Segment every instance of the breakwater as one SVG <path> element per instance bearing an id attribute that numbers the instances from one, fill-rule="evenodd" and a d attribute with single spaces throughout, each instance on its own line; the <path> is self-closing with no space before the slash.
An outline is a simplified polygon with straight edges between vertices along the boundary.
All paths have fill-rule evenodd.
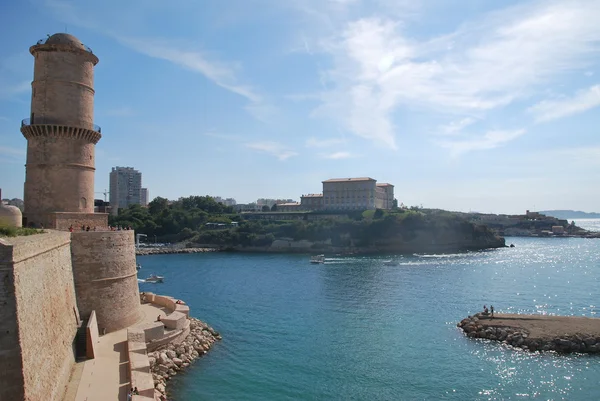
<path id="1" fill-rule="evenodd" d="M 136 248 L 136 255 L 140 256 L 141 255 L 169 254 L 191 254 L 195 253 L 216 252 L 221 250 L 218 248 L 205 248 L 207 247 L 199 248 L 182 248 L 160 247 L 154 248 Z"/>
<path id="2" fill-rule="evenodd" d="M 554 351 L 564 353 L 600 353 L 600 318 L 592 318 L 569 316 L 528 315 L 510 314 L 496 314 L 494 318 L 489 315 L 478 313 L 462 320 L 457 325 L 470 338 L 479 338 L 498 341 L 516 348 L 531 351 Z"/>
<path id="3" fill-rule="evenodd" d="M 179 344 L 170 343 L 148 354 L 149 363 L 154 382 L 155 389 L 163 395 L 167 394 L 166 387 L 167 381 L 194 362 L 198 358 L 206 354 L 215 342 L 222 339 L 219 333 L 205 323 L 196 318 L 190 318 L 190 334 Z"/>

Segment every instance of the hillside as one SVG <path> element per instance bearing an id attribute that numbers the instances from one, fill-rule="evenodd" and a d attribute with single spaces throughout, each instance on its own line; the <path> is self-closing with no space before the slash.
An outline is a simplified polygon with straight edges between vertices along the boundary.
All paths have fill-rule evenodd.
<path id="1" fill-rule="evenodd" d="M 539 213 L 549 216 L 552 216 L 561 219 L 573 220 L 576 219 L 595 219 L 600 218 L 600 213 L 591 212 L 591 213 L 581 211 L 569 210 L 548 210 L 546 211 L 540 211 Z"/>
<path id="2" fill-rule="evenodd" d="M 191 248 L 209 245 L 230 249 L 251 251 L 364 253 L 377 252 L 403 253 L 420 252 L 448 252 L 503 247 L 505 243 L 503 238 L 487 227 L 476 222 L 469 222 L 465 217 L 455 213 L 438 210 L 425 210 L 421 209 L 384 211 L 380 210 L 321 213 L 317 212 L 235 214 L 231 208 L 215 202 L 212 198 L 194 196 L 171 202 L 162 198 L 155 198 L 146 209 L 135 204 L 121 211 L 117 217 L 111 217 L 109 223 L 116 226 L 132 227 L 138 234 L 145 234 L 150 241 L 184 243 Z"/>

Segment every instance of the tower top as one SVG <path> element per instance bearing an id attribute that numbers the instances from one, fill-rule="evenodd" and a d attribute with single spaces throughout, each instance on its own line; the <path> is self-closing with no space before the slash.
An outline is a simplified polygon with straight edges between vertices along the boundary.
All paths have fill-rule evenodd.
<path id="1" fill-rule="evenodd" d="M 73 35 L 65 33 L 56 33 L 46 38 L 39 40 L 35 45 L 30 47 L 30 52 L 33 56 L 37 51 L 49 51 L 58 50 L 67 51 L 84 52 L 89 55 L 94 65 L 98 63 L 98 58 L 93 54 L 92 50 Z"/>

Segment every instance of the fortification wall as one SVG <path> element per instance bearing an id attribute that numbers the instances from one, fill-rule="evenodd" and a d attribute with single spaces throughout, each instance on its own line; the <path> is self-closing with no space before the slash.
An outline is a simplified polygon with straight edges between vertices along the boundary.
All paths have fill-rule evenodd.
<path id="1" fill-rule="evenodd" d="M 0 369 L 0 400 L 7 400 L 12 398 L 17 399 L 24 399 L 24 394 L 23 375 L 22 371 L 21 350 L 18 337 L 18 328 L 16 316 L 16 303 L 12 262 L 13 246 L 9 243 L 0 238 L 0 352 L 2 363 L 2 369 Z"/>
<path id="2" fill-rule="evenodd" d="M 94 228 L 106 230 L 108 227 L 108 213 L 67 213 L 58 212 L 56 213 L 52 213 L 50 217 L 54 228 L 58 230 L 68 230 L 70 226 L 74 226 L 74 231 L 80 231 L 82 226 L 88 226 L 93 230 Z"/>
<path id="3" fill-rule="evenodd" d="M 79 318 L 73 284 L 73 277 L 71 268 L 70 233 L 52 231 L 46 233 L 6 240 L 5 243 L 11 242 L 4 250 L 2 259 L 3 273 L 12 271 L 13 280 L 9 295 L 14 303 L 14 315 L 2 320 L 0 324 L 18 327 L 18 343 L 13 345 L 8 355 L 13 355 L 15 348 L 20 355 L 22 365 L 20 369 L 5 368 L 5 355 L 2 356 L 3 366 L 0 387 L 0 399 L 21 399 L 15 394 L 23 394 L 26 400 L 62 400 L 74 361 L 73 341 L 76 334 Z M 22 380 L 9 381 L 5 374 L 15 376 L 17 371 L 22 375 Z M 7 248 L 11 248 L 9 256 Z M 19 386 L 21 390 L 14 391 Z"/>
<path id="4" fill-rule="evenodd" d="M 135 323 L 142 317 L 141 312 L 136 266 L 134 236 L 134 231 L 94 232 L 80 232 L 72 232 L 72 240 L 71 247 L 74 279 L 79 309 L 82 316 L 87 317 L 95 310 L 100 333 L 119 330 Z"/>

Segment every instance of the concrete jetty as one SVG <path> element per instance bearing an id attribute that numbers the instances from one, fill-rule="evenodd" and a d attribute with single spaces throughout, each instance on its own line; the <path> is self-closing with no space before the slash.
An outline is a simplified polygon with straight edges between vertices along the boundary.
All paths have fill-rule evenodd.
<path id="1" fill-rule="evenodd" d="M 600 353 L 600 318 L 569 316 L 530 315 L 522 314 L 495 314 L 494 319 L 489 315 L 478 313 L 462 320 L 457 326 L 462 329 L 469 338 L 483 338 L 502 342 L 508 345 L 530 351 L 554 351 L 566 353 L 576 352 L 585 353 Z"/>

